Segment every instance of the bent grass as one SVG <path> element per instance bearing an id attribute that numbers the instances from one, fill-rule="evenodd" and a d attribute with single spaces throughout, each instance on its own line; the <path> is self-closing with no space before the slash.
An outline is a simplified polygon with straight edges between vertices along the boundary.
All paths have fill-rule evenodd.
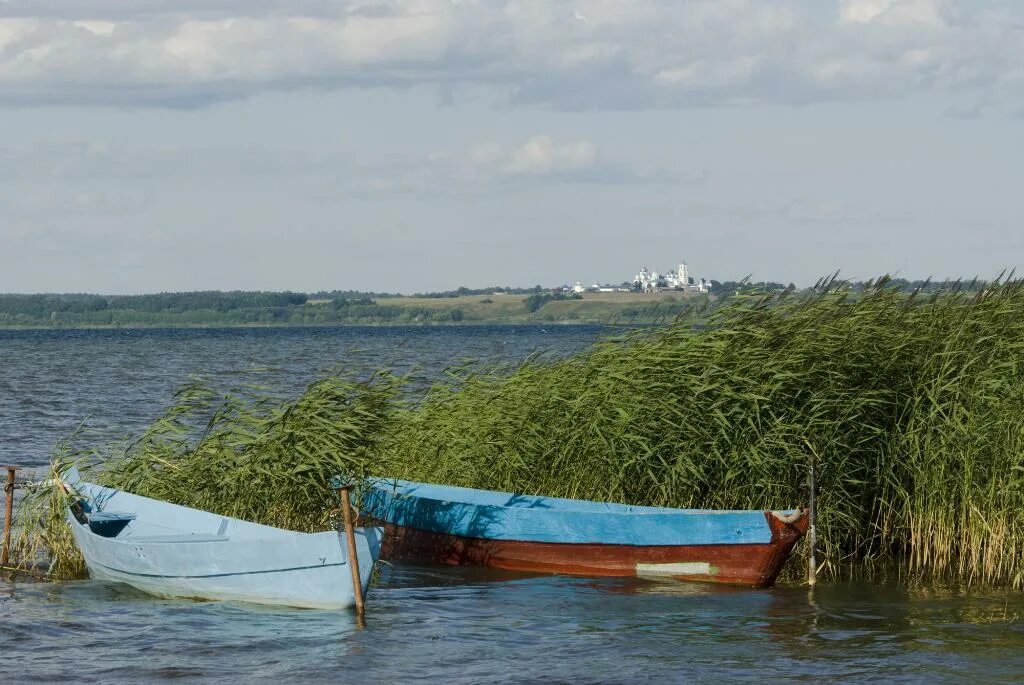
<path id="1" fill-rule="evenodd" d="M 693 312 L 668 325 L 600 342 L 569 359 L 530 358 L 514 368 L 461 367 L 416 399 L 402 391 L 403 380 L 385 373 L 363 381 L 334 376 L 312 384 L 302 396 L 281 405 L 261 396 L 218 396 L 199 383 L 181 389 L 172 408 L 137 441 L 103 459 L 93 471 L 96 480 L 134 492 L 268 524 L 303 530 L 323 528 L 335 500 L 325 484 L 332 473 L 390 476 L 526 493 L 677 507 L 783 509 L 806 502 L 807 462 L 813 454 L 819 466 L 819 538 L 826 577 L 896 565 L 902 578 L 1024 587 L 1024 289 L 1018 280 L 996 281 L 978 292 L 899 293 L 881 280 L 857 294 L 841 283 L 824 280 L 812 293 L 738 297 L 709 315 Z M 202 433 L 194 432 L 199 417 L 208 418 Z"/>

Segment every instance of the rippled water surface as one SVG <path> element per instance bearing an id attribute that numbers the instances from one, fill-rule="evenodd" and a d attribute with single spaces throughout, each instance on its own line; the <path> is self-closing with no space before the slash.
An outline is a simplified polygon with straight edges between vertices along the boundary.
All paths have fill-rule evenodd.
<path id="1" fill-rule="evenodd" d="M 1020 599 L 1002 594 L 957 595 L 913 592 L 891 587 L 846 585 L 818 588 L 812 601 L 805 589 L 740 590 L 636 580 L 525 576 L 456 569 L 405 566 L 385 568 L 369 592 L 366 625 L 359 629 L 350 613 L 264 608 L 237 604 L 155 599 L 128 589 L 91 582 L 0 585 L 0 653 L 22 678 L 103 682 L 182 678 L 220 682 L 286 681 L 375 682 L 430 681 L 446 683 L 605 682 L 906 682 L 912 683 L 1019 682 L 1024 671 L 1024 628 L 1011 614 L 1022 609 Z"/>
<path id="2" fill-rule="evenodd" d="M 611 330 L 595 326 L 441 326 L 437 327 L 368 327 L 86 330 L 64 331 L 0 331 L 0 464 L 35 465 L 45 464 L 55 442 L 70 435 L 83 419 L 91 431 L 90 440 L 125 436 L 143 428 L 170 403 L 172 392 L 196 373 L 225 388 L 254 383 L 294 393 L 326 370 L 339 365 L 349 369 L 393 369 L 430 379 L 450 366 L 469 360 L 517 361 L 532 353 L 569 354 Z"/>
<path id="3" fill-rule="evenodd" d="M 1011 683 L 1024 681 L 1024 602 L 1020 593 L 927 591 L 863 584 L 824 585 L 811 596 L 805 588 L 749 590 L 627 579 L 590 579 L 525 575 L 483 570 L 385 565 L 369 590 L 366 626 L 358 627 L 351 614 L 153 598 L 124 587 L 88 581 L 54 584 L 0 581 L 0 681 L 144 682 L 167 679 L 240 683 L 273 681 L 497 683 L 812 682 Z M 463 358 L 517 359 L 540 349 L 562 354 L 582 348 L 602 332 L 597 327 L 416 328 L 412 329 L 355 328 L 165 331 L 0 332 L 0 462 L 42 465 L 53 444 L 87 416 L 101 438 L 139 430 L 169 402 L 171 391 L 192 373 L 203 373 L 224 387 L 250 381 L 296 391 L 323 369 L 340 362 L 364 366 L 421 367 L 426 378 Z"/>

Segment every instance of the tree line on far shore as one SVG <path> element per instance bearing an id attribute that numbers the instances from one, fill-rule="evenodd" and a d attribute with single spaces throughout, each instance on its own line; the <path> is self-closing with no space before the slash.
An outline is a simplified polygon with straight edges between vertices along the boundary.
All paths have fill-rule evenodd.
<path id="1" fill-rule="evenodd" d="M 303 293 L 287 292 L 225 292 L 210 291 L 126 296 L 107 296 L 80 294 L 0 295 L 0 327 L 157 326 L 278 325 L 302 325 L 340 323 L 454 322 L 463 317 L 456 309 L 433 310 L 426 308 L 380 304 L 373 298 L 359 293 L 316 298 Z"/>
<path id="2" fill-rule="evenodd" d="M 488 320 L 488 316 L 456 306 L 430 307 L 418 306 L 397 294 L 343 290 L 311 293 L 254 291 L 202 291 L 131 295 L 64 294 L 0 294 L 0 327 L 154 326 L 280 325 L 353 324 L 456 323 L 471 320 Z M 523 295 L 524 315 L 536 318 L 537 312 L 550 302 L 580 297 L 546 289 L 538 285 L 529 288 L 497 287 L 474 289 L 463 287 L 448 291 L 418 294 L 417 298 L 457 298 L 461 296 L 494 294 Z M 740 293 L 762 294 L 796 289 L 794 285 L 775 282 L 729 281 L 711 280 L 711 295 L 719 300 Z M 983 281 L 912 281 L 904 279 L 890 279 L 888 287 L 905 292 L 957 289 L 974 292 L 985 285 Z M 849 283 L 853 292 L 862 291 L 870 282 Z M 644 307 L 626 306 L 628 315 L 634 316 Z M 672 314 L 661 307 L 657 315 Z"/>

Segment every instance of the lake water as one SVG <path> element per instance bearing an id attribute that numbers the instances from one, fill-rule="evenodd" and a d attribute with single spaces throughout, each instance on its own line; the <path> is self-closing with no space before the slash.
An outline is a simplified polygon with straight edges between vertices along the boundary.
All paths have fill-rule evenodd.
<path id="1" fill-rule="evenodd" d="M 217 682 L 292 681 L 367 683 L 429 680 L 448 683 L 824 682 L 1024 682 L 1024 601 L 1018 592 L 921 590 L 856 583 L 821 586 L 811 596 L 805 588 L 783 587 L 760 591 L 626 579 L 587 579 L 433 567 L 384 566 L 369 591 L 366 627 L 358 627 L 350 613 L 266 608 L 239 604 L 155 599 L 126 588 L 87 581 L 55 584 L 0 581 L 0 681 L 143 682 L 168 679 Z M 512 361 L 539 350 L 562 355 L 582 348 L 603 332 L 597 327 L 402 328 L 362 328 L 142 331 L 0 332 L 0 461 L 27 466 L 44 464 L 51 447 L 86 417 L 96 439 L 138 431 L 169 402 L 171 392 L 192 373 L 203 373 L 224 387 L 252 381 L 295 392 L 331 365 L 420 367 L 425 378 L 466 357 Z"/>
<path id="2" fill-rule="evenodd" d="M 553 326 L 373 327 L 78 330 L 0 330 L 0 465 L 38 466 L 47 463 L 55 443 L 70 436 L 84 420 L 89 432 L 85 439 L 95 442 L 138 433 L 170 403 L 173 391 L 197 373 L 224 389 L 255 383 L 293 394 L 334 366 L 360 371 L 388 368 L 428 379 L 465 360 L 517 361 L 534 352 L 563 355 L 580 349 L 611 330 L 595 326 Z"/>

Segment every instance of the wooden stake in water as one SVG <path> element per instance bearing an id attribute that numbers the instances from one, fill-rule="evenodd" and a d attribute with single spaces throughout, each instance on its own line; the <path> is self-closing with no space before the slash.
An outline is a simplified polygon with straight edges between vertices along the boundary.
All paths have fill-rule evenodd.
<path id="1" fill-rule="evenodd" d="M 809 489 L 809 515 L 808 538 L 809 548 L 808 585 L 812 587 L 816 585 L 816 573 L 817 569 L 816 552 L 816 461 L 813 452 L 810 458 L 810 465 L 808 481 Z"/>
<path id="2" fill-rule="evenodd" d="M 348 559 L 352 577 L 356 613 L 358 617 L 362 618 L 365 610 L 362 591 L 361 576 L 357 554 L 354 525 L 350 496 L 351 485 L 345 485 L 339 489 L 342 506 L 342 512 L 348 551 Z"/>
<path id="3" fill-rule="evenodd" d="M 9 566 L 10 539 L 13 515 L 13 506 L 15 483 L 16 468 L 11 466 L 7 466 L 7 481 L 4 489 L 6 495 L 2 555 L 0 555 L 0 566 Z"/>

